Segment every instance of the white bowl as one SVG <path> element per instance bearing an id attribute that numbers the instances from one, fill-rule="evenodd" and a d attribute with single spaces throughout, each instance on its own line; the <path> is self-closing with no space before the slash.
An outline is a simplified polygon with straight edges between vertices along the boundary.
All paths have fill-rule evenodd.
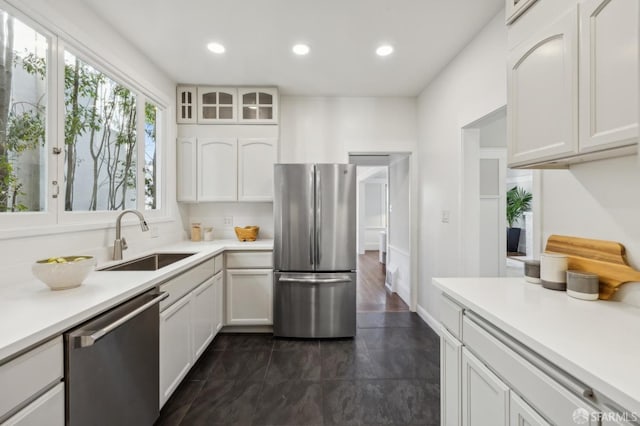
<path id="1" fill-rule="evenodd" d="M 32 269 L 34 276 L 43 282 L 53 290 L 60 290 L 72 288 L 80 286 L 89 273 L 95 268 L 96 262 L 92 256 L 65 256 L 63 257 L 40 260 L 33 264 Z M 52 259 L 63 259 L 67 262 L 62 263 L 54 262 L 50 262 Z M 75 260 L 79 258 L 84 258 L 81 260 Z"/>

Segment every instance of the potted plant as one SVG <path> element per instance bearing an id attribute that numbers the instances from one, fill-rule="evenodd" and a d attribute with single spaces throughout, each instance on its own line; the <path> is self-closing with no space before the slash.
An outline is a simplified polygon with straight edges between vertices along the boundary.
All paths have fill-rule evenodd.
<path id="1" fill-rule="evenodd" d="M 513 226 L 523 215 L 527 211 L 531 209 L 532 194 L 521 187 L 515 186 L 507 192 L 506 214 L 508 226 L 507 233 L 507 252 L 518 252 L 519 241 L 521 232 L 521 228 L 517 228 Z"/>

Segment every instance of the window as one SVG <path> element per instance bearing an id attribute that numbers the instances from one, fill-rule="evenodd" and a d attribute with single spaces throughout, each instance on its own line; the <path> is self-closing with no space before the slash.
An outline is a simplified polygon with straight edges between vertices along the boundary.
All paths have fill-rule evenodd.
<path id="1" fill-rule="evenodd" d="M 48 41 L 46 37 L 5 12 L 0 10 L 0 47 L 1 51 L 0 64 L 0 212 L 29 212 L 46 210 L 46 160 L 47 74 Z"/>
<path id="2" fill-rule="evenodd" d="M 163 105 L 147 95 L 138 82 L 92 55 L 67 43 L 18 12 L 0 9 L 0 228 L 3 236 L 13 228 L 76 223 L 112 223 L 116 211 L 131 208 L 147 211 L 146 215 L 162 215 L 162 174 L 161 149 L 163 133 Z"/>

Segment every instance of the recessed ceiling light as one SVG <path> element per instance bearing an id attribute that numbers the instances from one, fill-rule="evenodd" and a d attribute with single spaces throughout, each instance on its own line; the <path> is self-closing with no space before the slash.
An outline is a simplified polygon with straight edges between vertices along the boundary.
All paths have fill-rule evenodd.
<path id="1" fill-rule="evenodd" d="M 391 54 L 394 50 L 393 46 L 389 45 L 380 45 L 376 50 L 376 54 L 380 56 L 387 56 Z"/>
<path id="2" fill-rule="evenodd" d="M 221 54 L 225 52 L 225 48 L 222 44 L 214 42 L 210 42 L 212 43 L 207 44 L 207 48 L 212 52 L 217 54 Z"/>
<path id="3" fill-rule="evenodd" d="M 304 56 L 302 55 L 307 55 L 310 51 L 310 49 L 308 45 L 304 44 L 297 44 L 293 46 L 292 51 L 297 55 Z"/>

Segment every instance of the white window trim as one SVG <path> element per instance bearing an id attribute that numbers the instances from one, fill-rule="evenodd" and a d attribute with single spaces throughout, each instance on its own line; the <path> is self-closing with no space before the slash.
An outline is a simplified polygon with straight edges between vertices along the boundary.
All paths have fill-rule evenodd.
<path id="1" fill-rule="evenodd" d="M 118 83 L 124 85 L 135 93 L 138 110 L 138 136 L 144 135 L 144 109 L 145 102 L 149 101 L 158 106 L 159 120 L 157 144 L 158 156 L 157 171 L 160 208 L 148 211 L 144 207 L 144 184 L 144 172 L 138 159 L 137 207 L 150 223 L 158 223 L 175 221 L 168 199 L 166 165 L 168 160 L 166 146 L 168 142 L 168 114 L 170 102 L 163 96 L 158 94 L 126 75 L 96 53 L 53 24 L 48 26 L 56 30 L 52 31 L 6 1 L 0 0 L 0 6 L 6 11 L 48 38 L 47 75 L 47 125 L 46 156 L 42 158 L 46 163 L 47 182 L 45 210 L 40 212 L 0 213 L 0 240 L 28 236 L 47 235 L 96 229 L 114 228 L 116 216 L 122 211 L 82 211 L 68 212 L 64 210 L 64 154 L 53 155 L 53 147 L 64 148 L 64 51 L 68 51 Z M 144 136 L 138 144 L 138 158 L 144 162 Z M 58 197 L 53 199 L 54 189 L 53 181 L 58 181 Z"/>

